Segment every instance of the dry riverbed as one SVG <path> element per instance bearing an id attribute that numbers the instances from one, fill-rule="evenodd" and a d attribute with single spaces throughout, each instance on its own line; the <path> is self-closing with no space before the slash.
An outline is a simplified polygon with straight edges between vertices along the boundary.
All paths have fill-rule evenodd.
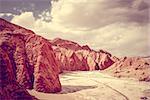
<path id="1" fill-rule="evenodd" d="M 150 100 L 150 82 L 140 82 L 136 80 L 132 79 L 121 79 L 117 78 L 101 73 L 98 71 L 78 71 L 74 72 L 66 72 L 60 75 L 60 79 L 62 86 L 62 90 L 60 93 L 54 94 L 45 93 L 37 92 L 34 90 L 28 90 L 30 94 L 36 97 L 41 100 Z"/>

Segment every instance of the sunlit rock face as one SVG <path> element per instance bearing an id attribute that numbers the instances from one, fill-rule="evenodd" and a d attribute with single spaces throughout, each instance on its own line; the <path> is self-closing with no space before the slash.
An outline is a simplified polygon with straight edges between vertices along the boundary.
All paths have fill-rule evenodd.
<path id="1" fill-rule="evenodd" d="M 83 47 L 78 44 L 74 42 L 68 40 L 64 40 L 59 38 L 57 38 L 55 39 L 51 41 L 50 41 L 53 45 L 64 48 L 69 49 L 74 51 L 82 49 L 82 48 Z"/>
<path id="2" fill-rule="evenodd" d="M 150 57 L 125 57 L 123 58 L 122 58 L 118 61 L 115 63 L 110 67 L 104 71 L 104 72 L 112 74 L 113 76 L 120 77 L 124 77 L 135 78 L 141 81 L 150 81 Z"/>
<path id="3" fill-rule="evenodd" d="M 15 70 L 15 66 L 12 64 L 12 60 L 9 53 L 2 48 L 4 47 L 1 47 L 0 50 L 0 99 L 3 100 L 23 100 L 21 99 L 28 100 L 32 100 L 36 98 L 34 98 L 30 95 L 29 94 L 29 93 L 16 82 Z"/>
<path id="4" fill-rule="evenodd" d="M 49 41 L 35 34 L 31 31 L 15 25 L 8 22 L 2 19 L 0 19 L 0 45 L 2 50 L 6 51 L 10 59 L 10 62 L 13 67 L 13 73 L 16 80 L 22 87 L 30 89 L 34 88 L 35 90 L 43 92 L 57 92 L 61 90 L 61 86 L 58 75 L 59 71 L 59 64 L 57 64 L 53 50 Z"/>
<path id="5" fill-rule="evenodd" d="M 86 45 L 85 46 L 81 46 L 78 44 L 74 42 L 57 38 L 51 41 L 50 41 L 52 45 L 56 55 L 56 59 L 60 62 L 61 62 L 61 70 L 84 70 L 102 70 L 107 68 L 113 64 L 119 58 L 117 58 L 113 56 L 109 53 L 105 51 L 101 50 L 99 51 L 95 51 L 91 49 Z M 115 58 L 117 59 L 114 59 Z"/>
<path id="6" fill-rule="evenodd" d="M 65 70 L 71 71 L 82 70 L 82 71 L 87 70 L 90 68 L 88 67 L 86 59 L 82 57 L 83 58 L 78 57 L 80 56 L 78 55 L 72 50 L 68 50 L 64 48 L 58 48 L 54 50 L 56 54 L 56 59 L 61 63 L 61 67 L 60 67 L 62 71 Z"/>

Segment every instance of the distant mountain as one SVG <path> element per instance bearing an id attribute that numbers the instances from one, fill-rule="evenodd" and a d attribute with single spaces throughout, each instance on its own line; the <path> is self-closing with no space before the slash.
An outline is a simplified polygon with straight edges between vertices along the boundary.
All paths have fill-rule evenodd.
<path id="1" fill-rule="evenodd" d="M 103 50 L 96 51 L 91 49 L 88 45 L 86 45 L 82 46 L 77 43 L 71 41 L 58 38 L 55 39 L 50 41 L 53 46 L 52 46 L 56 55 L 56 59 L 61 63 L 61 69 L 64 70 L 102 70 L 107 68 L 113 64 L 118 58 Z"/>
<path id="2" fill-rule="evenodd" d="M 79 70 L 105 70 L 101 72 L 103 72 L 108 73 L 114 76 L 119 77 L 128 77 L 135 78 L 142 81 L 150 81 L 150 56 L 142 57 L 128 57 L 118 58 L 114 56 L 106 51 L 102 50 L 97 51 L 93 50 L 88 46 L 87 45 L 83 46 L 82 46 L 77 43 L 71 41 L 58 38 L 51 41 L 49 42 L 51 42 L 53 46 L 51 47 L 53 48 L 56 55 L 56 58 L 59 62 L 61 66 L 61 70 L 74 70 L 72 71 Z"/>

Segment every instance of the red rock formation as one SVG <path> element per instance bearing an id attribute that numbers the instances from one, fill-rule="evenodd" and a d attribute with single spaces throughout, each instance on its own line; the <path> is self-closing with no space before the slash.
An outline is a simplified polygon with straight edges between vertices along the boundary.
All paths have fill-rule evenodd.
<path id="1" fill-rule="evenodd" d="M 45 39 L 39 36 L 38 36 L 31 31 L 23 28 L 19 26 L 12 24 L 2 19 L 0 19 L 0 44 L 3 49 L 3 50 L 7 51 L 10 58 L 10 61 L 14 69 L 13 70 L 15 77 L 17 81 L 22 86 L 26 88 L 32 89 L 33 88 L 38 91 L 45 92 L 57 92 L 61 90 L 61 87 L 58 75 L 59 71 L 59 66 L 55 58 L 55 55 L 52 48 L 51 49 L 51 45 L 48 40 Z"/>
<path id="2" fill-rule="evenodd" d="M 85 46 L 81 46 L 78 44 L 74 42 L 57 38 L 57 39 L 50 41 L 53 46 L 53 48 L 56 54 L 56 58 L 60 63 L 61 61 L 61 69 L 64 70 L 95 70 L 102 70 L 107 68 L 113 64 L 116 60 L 117 59 L 116 57 L 112 56 L 111 54 L 107 52 L 102 50 L 98 51 L 95 51 L 91 49 L 86 45 Z"/>
<path id="3" fill-rule="evenodd" d="M 10 56 L 8 52 L 2 49 L 4 47 L 1 47 L 0 50 L 0 100 L 23 100 L 21 99 L 28 100 L 32 100 L 36 98 L 34 98 L 30 95 L 29 94 L 29 93 L 16 82 L 16 77 L 14 71 L 15 68 L 14 67 L 12 64 L 12 62 Z"/>
<path id="4" fill-rule="evenodd" d="M 136 57 L 125 57 L 121 59 L 112 65 L 112 66 L 105 70 L 103 71 L 117 77 L 126 77 L 135 78 L 142 81 L 150 81 L 150 58 Z"/>
<path id="5" fill-rule="evenodd" d="M 74 51 L 82 49 L 82 47 L 78 44 L 74 42 L 68 40 L 64 40 L 59 38 L 54 39 L 53 41 L 49 41 L 55 46 L 56 46 L 68 49 L 74 50 Z"/>
<path id="6" fill-rule="evenodd" d="M 92 51 L 91 50 L 91 48 L 87 45 L 83 45 L 82 48 L 84 50 Z"/>
<path id="7" fill-rule="evenodd" d="M 86 62 L 86 59 L 78 57 L 78 56 L 73 50 L 69 50 L 64 48 L 59 47 L 61 48 L 55 48 L 55 50 L 54 50 L 56 54 L 56 58 L 61 64 L 60 63 L 62 72 L 63 70 L 67 70 L 71 71 L 80 70 L 85 71 L 83 70 L 88 70 L 88 66 Z"/>

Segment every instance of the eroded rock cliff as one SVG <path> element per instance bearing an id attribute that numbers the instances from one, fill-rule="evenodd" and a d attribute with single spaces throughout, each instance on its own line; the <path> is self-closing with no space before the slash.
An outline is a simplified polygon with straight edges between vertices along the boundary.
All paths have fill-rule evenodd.
<path id="1" fill-rule="evenodd" d="M 6 51 L 10 59 L 10 62 L 13 67 L 13 74 L 16 79 L 16 80 L 22 87 L 30 89 L 34 89 L 33 88 L 38 91 L 45 92 L 57 92 L 61 90 L 61 86 L 58 75 L 59 71 L 59 66 L 55 58 L 55 55 L 52 48 L 51 47 L 51 43 L 50 45 L 49 41 L 35 34 L 31 31 L 21 27 L 8 22 L 2 19 L 0 19 L 0 45 L 2 50 Z"/>
<path id="2" fill-rule="evenodd" d="M 12 62 L 10 56 L 8 52 L 2 49 L 4 47 L 0 48 L 0 100 L 31 100 L 36 99 L 30 95 L 24 88 L 20 86 L 16 80 L 16 77 L 14 73 L 15 73 L 14 71 L 15 67 L 12 64 Z"/>
<path id="3" fill-rule="evenodd" d="M 56 57 L 59 62 L 61 62 L 61 70 L 73 70 L 71 71 L 78 70 L 102 70 L 107 68 L 113 64 L 118 58 L 105 51 L 101 50 L 97 51 L 90 49 L 87 45 L 83 46 L 81 46 L 78 44 L 74 42 L 57 38 L 49 42 L 51 42 L 52 43 L 54 51 L 55 51 Z M 117 59 L 114 59 L 115 58 Z"/>

